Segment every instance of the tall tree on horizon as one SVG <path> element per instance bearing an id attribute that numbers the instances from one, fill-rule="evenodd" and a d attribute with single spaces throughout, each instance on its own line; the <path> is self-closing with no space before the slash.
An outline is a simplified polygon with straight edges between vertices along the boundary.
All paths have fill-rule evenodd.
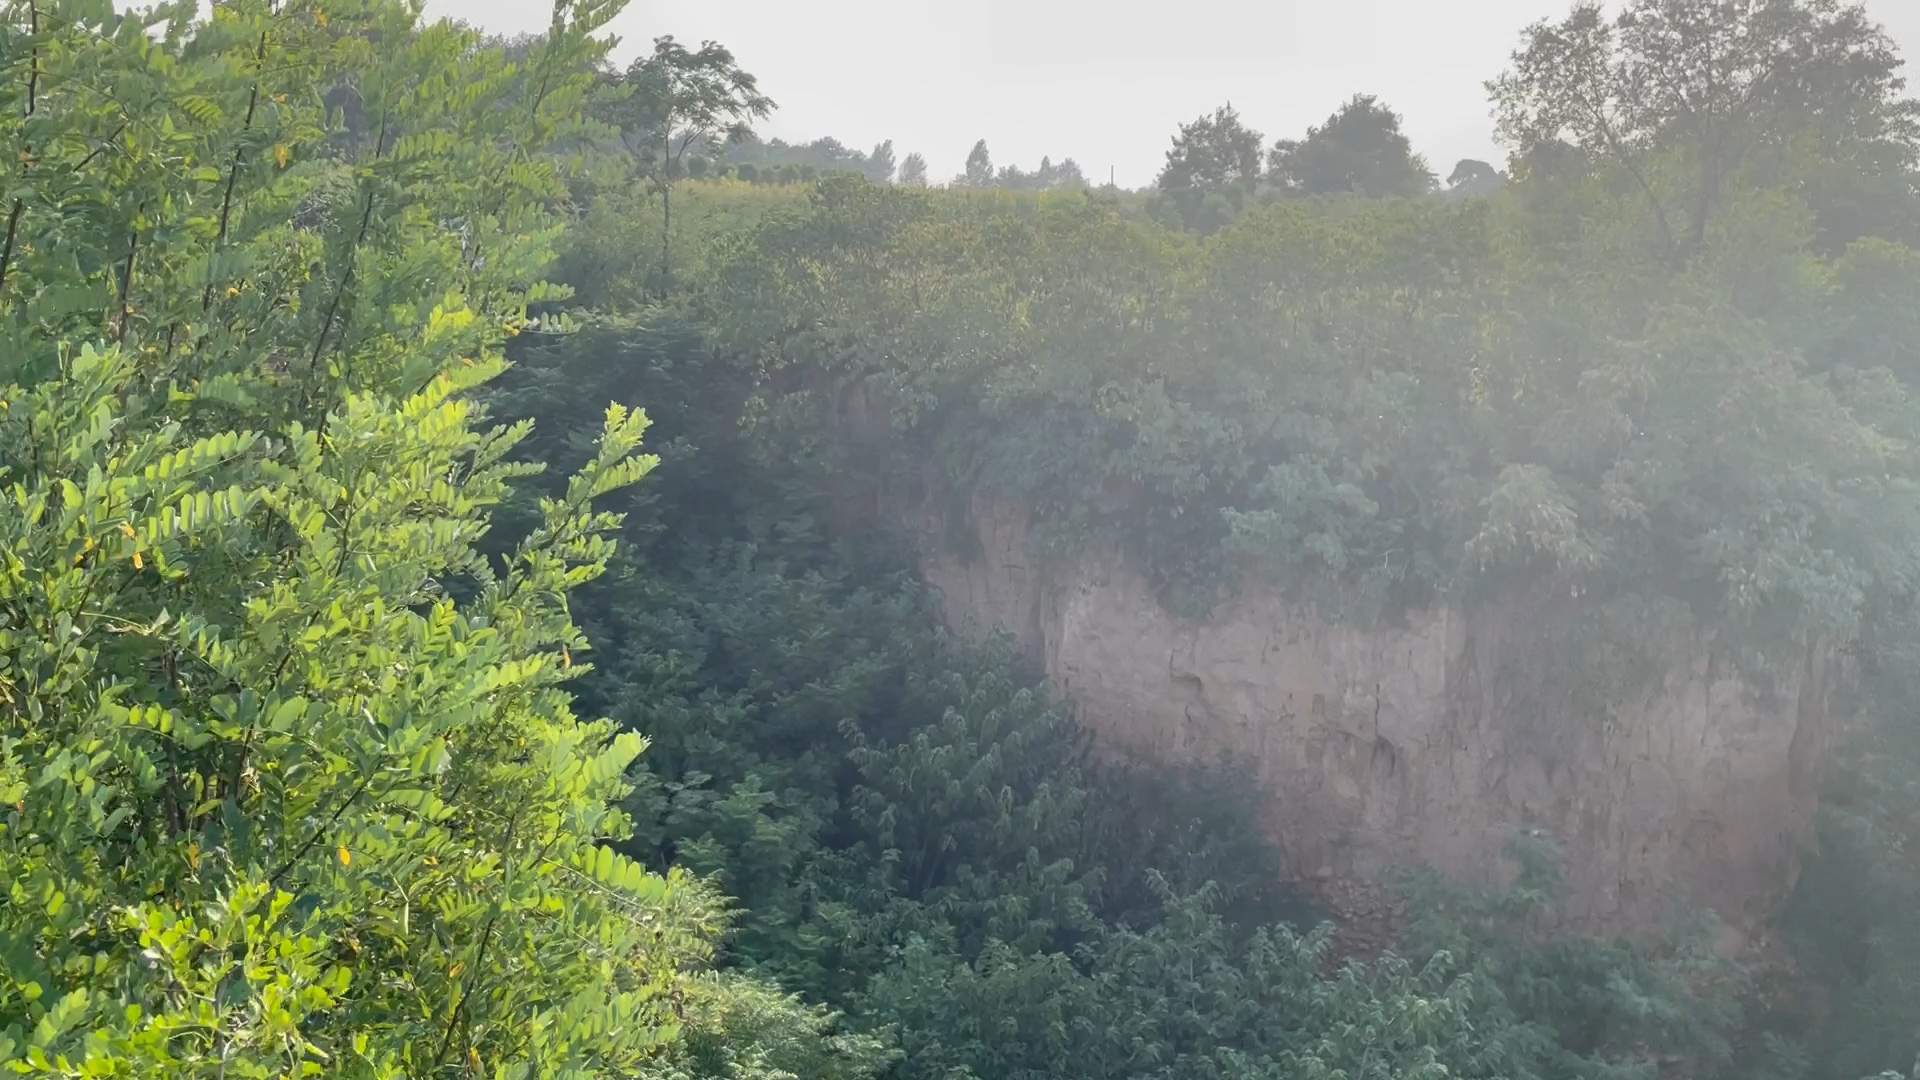
<path id="1" fill-rule="evenodd" d="M 977 141 L 968 155 L 963 173 L 957 181 L 965 186 L 982 188 L 991 186 L 995 175 L 986 140 L 982 139 Z"/>
<path id="2" fill-rule="evenodd" d="M 928 182 L 928 165 L 924 155 L 916 151 L 908 153 L 900 165 L 897 176 L 897 183 L 902 186 L 925 187 Z"/>
<path id="3" fill-rule="evenodd" d="M 1356 94 L 1322 125 L 1310 128 L 1303 139 L 1277 141 L 1269 157 L 1270 177 L 1276 186 L 1292 195 L 1355 194 L 1379 197 L 1420 195 L 1432 190 L 1436 181 L 1424 158 L 1412 151 L 1411 144 L 1400 128 L 1401 117 L 1371 95 Z"/>
<path id="4" fill-rule="evenodd" d="M 1190 191 L 1216 193 L 1232 188 L 1252 186 L 1260 177 L 1262 135 L 1244 124 L 1229 102 L 1210 113 L 1180 126 L 1166 155 L 1166 163 L 1156 180 L 1156 186 L 1163 193 Z"/>
<path id="5" fill-rule="evenodd" d="M 1179 127 L 1166 154 L 1166 163 L 1156 180 L 1158 213 L 1167 214 L 1183 228 L 1205 233 L 1217 229 L 1237 217 L 1260 181 L 1263 135 L 1245 125 L 1230 103 Z"/>
<path id="6" fill-rule="evenodd" d="M 653 50 L 631 62 L 602 116 L 616 125 L 625 146 L 662 197 L 661 294 L 671 292 L 672 187 L 682 173 L 688 152 L 721 141 L 740 142 L 749 136 L 751 122 L 771 114 L 777 103 L 759 90 L 756 78 L 740 67 L 730 50 L 714 41 L 706 41 L 696 50 L 689 50 L 670 34 L 655 38 Z"/>
<path id="7" fill-rule="evenodd" d="M 1460 159 L 1445 180 L 1447 193 L 1451 195 L 1468 196 L 1485 194 L 1498 188 L 1505 182 L 1505 177 L 1489 163 L 1475 159 Z"/>
<path id="8" fill-rule="evenodd" d="M 1920 224 L 1913 195 L 1920 168 L 1920 103 L 1907 96 L 1897 48 L 1860 4 L 1835 0 L 1776 0 L 1732 5 L 1714 0 L 1631 0 L 1611 19 L 1595 1 L 1581 0 L 1564 19 L 1539 21 L 1525 29 L 1509 70 L 1486 84 L 1495 108 L 1498 135 L 1517 159 L 1533 159 L 1556 143 L 1568 146 L 1631 183 L 1644 199 L 1667 256 L 1683 260 L 1701 247 L 1737 176 L 1803 188 L 1825 220 L 1835 246 L 1898 221 Z"/>
<path id="9" fill-rule="evenodd" d="M 877 183 L 892 183 L 896 168 L 896 159 L 893 140 L 887 139 L 877 144 L 868 156 L 865 176 Z"/>

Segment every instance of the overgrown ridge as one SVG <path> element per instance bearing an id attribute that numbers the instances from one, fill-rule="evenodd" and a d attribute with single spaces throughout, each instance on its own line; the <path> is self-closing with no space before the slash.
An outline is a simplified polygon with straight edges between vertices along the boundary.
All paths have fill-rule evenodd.
<path id="1" fill-rule="evenodd" d="M 1920 117 L 1892 46 L 1862 9 L 1832 0 L 1639 0 L 1530 27 L 1489 90 L 1510 161 L 1459 163 L 1442 186 L 1385 103 L 1361 93 L 1303 136 L 1270 143 L 1229 107 L 1180 126 L 1153 190 L 1092 189 L 1073 160 L 997 168 L 983 139 L 951 184 L 930 187 L 923 156 L 755 136 L 775 103 L 724 45 L 659 38 L 622 67 L 605 32 L 620 0 L 557 0 L 548 33 L 509 41 L 423 18 L 402 0 L 221 0 L 128 16 L 100 0 L 0 0 L 0 111 L 11 150 L 0 255 L 0 1070 L 63 1077 L 516 1077 L 1215 1080 L 1898 1080 L 1920 1054 L 1919 820 L 1920 554 Z"/>

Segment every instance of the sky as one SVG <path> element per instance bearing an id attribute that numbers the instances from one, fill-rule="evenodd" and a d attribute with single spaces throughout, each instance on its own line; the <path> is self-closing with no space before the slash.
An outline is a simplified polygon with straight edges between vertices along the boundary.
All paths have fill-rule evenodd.
<path id="1" fill-rule="evenodd" d="M 1372 93 L 1404 116 L 1404 131 L 1442 177 L 1461 157 L 1500 162 L 1483 84 L 1501 71 L 1526 24 L 1565 13 L 1571 0 L 1104 0 L 967 0 L 963 3 L 921 4 L 898 0 L 635 0 L 614 26 L 625 59 L 663 33 L 691 44 L 710 38 L 727 46 L 781 108 L 758 128 L 764 136 L 803 141 L 828 134 L 859 150 L 891 137 L 898 155 L 923 152 L 937 181 L 958 173 L 973 142 L 986 138 L 995 164 L 1032 168 L 1044 156 L 1076 159 L 1089 179 L 1139 188 L 1153 181 L 1177 125 L 1229 101 L 1268 140 L 1299 136 L 1356 93 Z M 551 8 L 544 0 L 428 0 L 428 9 L 504 33 L 544 30 Z M 1920 0 L 1866 0 L 1866 8 L 1900 44 L 1914 87 L 1920 87 Z"/>

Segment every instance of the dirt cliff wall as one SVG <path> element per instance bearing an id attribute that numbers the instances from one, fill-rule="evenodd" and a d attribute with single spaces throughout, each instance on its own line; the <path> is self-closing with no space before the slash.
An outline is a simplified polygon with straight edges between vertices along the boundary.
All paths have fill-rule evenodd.
<path id="1" fill-rule="evenodd" d="M 1016 505 L 975 503 L 967 523 L 979 542 L 971 555 L 954 554 L 942 521 L 923 520 L 926 577 L 943 595 L 955 626 L 1004 626 L 1020 638 L 1104 744 L 1172 759 L 1211 759 L 1224 750 L 1253 761 L 1271 798 L 1272 828 L 1292 877 L 1349 920 L 1379 921 L 1390 907 L 1381 884 L 1390 868 L 1423 861 L 1461 879 L 1491 883 L 1509 872 L 1500 850 L 1518 828 L 1541 829 L 1561 846 L 1569 888 L 1566 917 L 1590 929 L 1633 933 L 1657 930 L 1677 899 L 1712 909 L 1735 931 L 1756 928 L 1794 881 L 1797 853 L 1811 826 L 1829 719 L 1833 663 L 1816 650 L 1801 669 L 1760 688 L 1717 659 L 1709 640 L 1690 636 L 1660 644 L 1666 667 L 1594 709 L 1573 707 L 1566 687 L 1555 686 L 1537 611 L 1517 604 L 1415 611 L 1381 626 L 1333 622 L 1252 584 L 1203 621 L 1173 617 L 1157 602 L 1145 579 L 1116 558 L 1090 558 L 1066 569 L 1043 569 L 1028 556 L 1026 519 Z"/>

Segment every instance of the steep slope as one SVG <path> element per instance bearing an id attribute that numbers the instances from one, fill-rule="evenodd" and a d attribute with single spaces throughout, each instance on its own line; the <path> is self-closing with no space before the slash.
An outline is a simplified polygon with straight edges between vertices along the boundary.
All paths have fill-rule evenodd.
<path id="1" fill-rule="evenodd" d="M 1014 504 L 975 502 L 970 517 L 978 554 L 963 557 L 933 539 L 949 534 L 933 514 L 922 518 L 926 579 L 942 593 L 953 625 L 1012 630 L 1073 702 L 1084 723 L 1115 748 L 1182 760 L 1232 754 L 1253 760 L 1271 797 L 1272 826 L 1292 877 L 1353 923 L 1376 924 L 1390 913 L 1384 882 L 1395 868 L 1423 862 L 1462 879 L 1491 882 L 1507 872 L 1499 853 L 1517 829 L 1539 829 L 1562 847 L 1568 876 L 1568 918 L 1595 930 L 1652 932 L 1683 902 L 1717 912 L 1732 935 L 1755 928 L 1795 881 L 1797 852 L 1812 823 L 1820 765 L 1831 724 L 1836 662 L 1825 649 L 1811 650 L 1801 671 L 1763 687 L 1737 673 L 1705 637 L 1684 634 L 1657 645 L 1665 666 L 1595 704 L 1565 680 L 1553 654 L 1566 640 L 1541 631 L 1564 613 L 1548 600 L 1415 610 L 1371 627 L 1336 621 L 1251 582 L 1204 620 L 1175 617 L 1158 604 L 1145 578 L 1116 557 L 1092 558 L 1053 571 L 1028 558 L 1026 515 Z"/>

